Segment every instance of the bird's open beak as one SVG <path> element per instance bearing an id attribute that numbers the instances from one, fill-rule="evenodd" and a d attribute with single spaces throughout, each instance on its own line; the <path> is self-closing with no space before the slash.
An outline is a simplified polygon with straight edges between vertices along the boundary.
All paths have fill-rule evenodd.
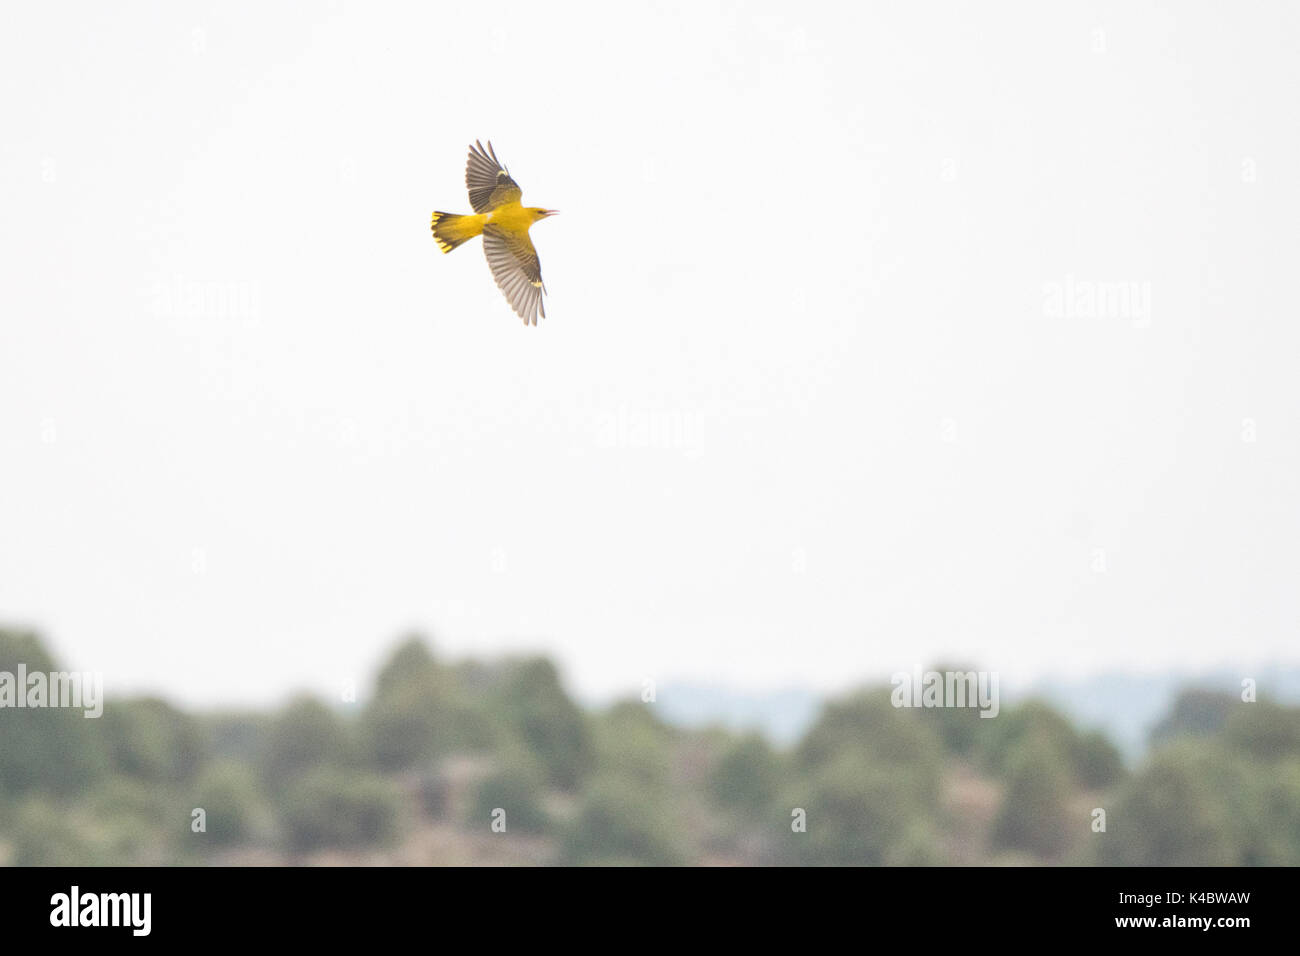
<path id="1" fill-rule="evenodd" d="M 553 216 L 559 214 L 559 210 L 543 210 L 543 218 Z"/>

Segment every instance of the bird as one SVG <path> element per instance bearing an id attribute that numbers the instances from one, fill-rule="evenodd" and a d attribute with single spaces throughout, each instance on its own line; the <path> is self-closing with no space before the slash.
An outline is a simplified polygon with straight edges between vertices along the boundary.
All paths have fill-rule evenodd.
<path id="1" fill-rule="evenodd" d="M 465 178 L 473 214 L 463 215 L 433 211 L 431 226 L 432 234 L 442 252 L 447 253 L 466 241 L 481 234 L 485 253 L 493 277 L 511 307 L 522 319 L 525 325 L 536 325 L 538 316 L 545 318 L 543 295 L 546 291 L 542 278 L 539 259 L 529 234 L 530 227 L 537 221 L 557 214 L 558 210 L 522 206 L 522 189 L 497 157 L 490 140 L 486 149 L 477 139 L 469 149 Z"/>

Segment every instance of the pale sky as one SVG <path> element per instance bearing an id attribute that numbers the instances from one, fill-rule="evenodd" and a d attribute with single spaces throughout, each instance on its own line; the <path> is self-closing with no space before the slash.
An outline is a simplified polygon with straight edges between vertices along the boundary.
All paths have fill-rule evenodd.
<path id="1" fill-rule="evenodd" d="M 103 670 L 107 692 L 153 690 L 187 702 L 256 702 L 369 677 L 401 632 L 423 629 L 451 656 L 546 651 L 583 695 L 636 691 L 645 677 L 762 688 L 798 685 L 831 690 L 948 655 L 1015 677 L 1297 661 L 1300 564 L 1300 295 L 1293 277 L 1300 247 L 1299 9 L 1290 4 L 744 4 L 552 5 L 189 3 L 107 7 L 88 3 L 12 7 L 0 38 L 0 622 L 40 628 L 69 667 Z M 531 203 L 563 210 L 533 229 L 550 295 L 540 327 L 523 328 L 492 281 L 478 240 L 442 256 L 428 234 L 431 210 L 468 211 L 463 166 L 471 141 L 491 139 Z"/>

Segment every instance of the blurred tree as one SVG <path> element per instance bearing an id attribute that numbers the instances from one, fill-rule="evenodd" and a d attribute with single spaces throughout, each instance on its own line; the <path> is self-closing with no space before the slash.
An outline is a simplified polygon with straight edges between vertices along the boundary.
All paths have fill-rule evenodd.
<path id="1" fill-rule="evenodd" d="M 34 866 L 90 867 L 115 865 L 121 866 L 130 862 L 123 855 L 112 834 L 81 814 L 69 812 L 69 808 L 36 798 L 30 798 L 19 805 L 16 811 L 14 825 L 9 837 L 12 843 L 11 855 L 6 864 L 19 867 Z"/>
<path id="2" fill-rule="evenodd" d="M 906 828 L 899 839 L 893 841 L 887 852 L 885 863 L 889 866 L 925 867 L 941 866 L 948 862 L 939 827 L 940 821 L 927 816 L 917 816 Z"/>
<path id="3" fill-rule="evenodd" d="M 931 859 L 936 854 L 922 842 L 927 841 L 929 823 L 937 814 L 936 795 L 918 786 L 920 777 L 904 768 L 867 760 L 847 751 L 802 774 L 791 784 L 787 799 L 788 807 L 771 823 L 782 828 L 790 862 L 806 865 L 878 866 L 920 858 Z M 797 807 L 806 812 L 806 833 L 791 830 L 792 810 Z"/>
<path id="4" fill-rule="evenodd" d="M 220 711 L 198 715 L 201 730 L 207 743 L 209 755 L 214 759 L 226 759 L 249 765 L 256 764 L 266 747 L 266 740 L 272 717 L 268 714 L 257 712 L 233 711 Z"/>
<path id="5" fill-rule="evenodd" d="M 183 857 L 190 810 L 171 787 L 123 775 L 102 777 L 95 786 L 75 801 L 55 800 L 33 796 L 17 805 L 9 834 L 13 854 L 9 864 L 27 866 L 156 866 L 180 861 Z"/>
<path id="6" fill-rule="evenodd" d="M 178 784 L 191 779 L 205 758 L 205 739 L 198 721 L 162 699 L 146 697 L 107 703 L 100 721 L 113 767 L 119 773 L 156 783 Z"/>
<path id="7" fill-rule="evenodd" d="M 1099 862 L 1108 865 L 1165 866 L 1229 866 L 1243 864 L 1249 851 L 1246 822 L 1251 813 L 1252 770 L 1219 745 L 1203 740 L 1186 740 L 1171 744 L 1150 756 L 1145 764 L 1128 779 L 1107 819 L 1107 833 L 1096 835 Z"/>
<path id="8" fill-rule="evenodd" d="M 1011 754 L 1005 793 L 993 828 L 992 841 L 999 848 L 1024 851 L 1049 861 L 1058 861 L 1072 844 L 1084 838 L 1089 833 L 1087 817 L 1073 819 L 1068 808 L 1073 772 L 1069 756 L 1060 749 L 1063 742 L 1049 731 L 1027 737 Z"/>
<path id="9" fill-rule="evenodd" d="M 779 823 L 784 832 L 783 843 L 792 862 L 815 865 L 882 865 L 902 859 L 931 858 L 937 851 L 930 842 L 932 821 L 938 820 L 944 748 L 938 724 L 921 708 L 894 708 L 888 686 L 864 689 L 827 704 L 794 752 L 795 771 L 786 783 L 784 817 Z M 790 811 L 796 807 L 806 810 L 807 832 L 790 831 Z"/>
<path id="10" fill-rule="evenodd" d="M 492 819 L 493 811 L 497 808 L 505 809 L 507 832 L 536 834 L 547 831 L 550 821 L 542 799 L 547 777 L 530 754 L 511 754 L 500 759 L 498 767 L 479 784 L 472 801 L 466 823 L 472 828 L 486 827 Z"/>
<path id="11" fill-rule="evenodd" d="M 1077 735 L 1072 747 L 1071 762 L 1076 780 L 1085 787 L 1092 789 L 1109 787 L 1123 777 L 1124 771 L 1123 759 L 1119 750 L 1102 731 L 1093 731 Z"/>
<path id="12" fill-rule="evenodd" d="M 120 820 L 131 818 L 149 824 L 161 824 L 174 833 L 183 833 L 189 824 L 189 809 L 170 787 L 160 786 L 153 781 L 122 775 L 105 777 L 79 804 L 100 820 Z"/>
<path id="13" fill-rule="evenodd" d="M 398 833 L 400 793 L 392 783 L 374 775 L 321 765 L 287 786 L 282 798 L 276 804 L 288 846 L 297 853 L 329 848 L 354 848 L 383 845 L 392 841 Z"/>
<path id="14" fill-rule="evenodd" d="M 206 843 L 215 846 L 234 846 L 254 837 L 256 821 L 262 798 L 256 776 L 246 764 L 228 760 L 209 763 L 195 783 L 192 800 L 193 808 L 202 808 L 206 816 Z"/>
<path id="15" fill-rule="evenodd" d="M 493 696 L 491 705 L 509 732 L 530 752 L 535 755 L 553 785 L 566 790 L 574 789 L 592 765 L 594 750 L 586 717 L 564 690 L 554 665 L 546 658 L 531 658 L 508 664 L 504 678 Z"/>
<path id="16" fill-rule="evenodd" d="M 1011 707 L 1004 707 L 997 718 L 985 720 L 979 735 L 978 755 L 983 766 L 999 775 L 1006 775 L 1017 761 L 1017 754 L 1028 738 L 1035 738 L 1059 755 L 1069 754 L 1074 747 L 1075 731 L 1067 718 L 1046 702 L 1038 699 L 1029 699 Z"/>
<path id="17" fill-rule="evenodd" d="M 0 711 L 0 797 L 11 797 L 33 792 L 72 794 L 86 790 L 107 771 L 108 762 L 102 729 L 104 717 L 87 719 L 83 710 L 60 708 L 27 709 L 10 707 Z M 0 670 L 17 676 L 19 665 L 25 665 L 28 673 L 42 672 L 47 674 L 60 669 L 35 633 L 0 630 Z"/>
<path id="18" fill-rule="evenodd" d="M 616 703 L 593 718 L 595 743 L 596 764 L 603 775 L 627 779 L 644 789 L 654 792 L 666 790 L 671 784 L 672 748 L 676 731 L 659 721 L 648 705 L 638 700 L 624 700 Z"/>
<path id="19" fill-rule="evenodd" d="M 1242 862 L 1253 865 L 1300 867 L 1300 758 L 1294 757 L 1271 765 L 1255 779 L 1259 786 L 1254 807 L 1249 817 L 1248 846 Z"/>
<path id="20" fill-rule="evenodd" d="M 378 770 L 393 771 L 424 765 L 462 745 L 490 743 L 493 739 L 491 721 L 483 709 L 467 708 L 461 703 L 456 672 L 440 664 L 421 638 L 414 636 L 400 644 L 377 676 L 374 695 L 362 715 L 360 730 L 363 749 Z"/>
<path id="21" fill-rule="evenodd" d="M 436 684 L 442 677 L 445 670 L 432 653 L 425 639 L 420 634 L 409 634 L 397 645 L 376 675 L 375 688 L 377 695 L 382 695 L 409 684 L 423 685 Z"/>
<path id="22" fill-rule="evenodd" d="M 915 713 L 927 723 L 933 723 L 946 750 L 950 753 L 964 757 L 972 755 L 979 739 L 981 725 L 986 725 L 994 718 L 982 718 L 978 706 L 958 707 L 914 708 Z M 939 673 L 978 673 L 978 668 L 942 661 L 927 670 Z"/>
<path id="23" fill-rule="evenodd" d="M 325 704 L 310 696 L 298 696 L 274 716 L 268 728 L 260 763 L 263 778 L 271 788 L 276 788 L 309 770 L 323 766 L 343 766 L 350 763 L 351 749 L 347 731 L 340 716 Z"/>
<path id="24" fill-rule="evenodd" d="M 96 840 L 112 847 L 116 855 L 113 862 L 119 865 L 157 865 L 178 860 L 187 851 L 191 809 L 173 783 L 118 774 L 103 779 L 68 815 L 84 820 Z"/>
<path id="25" fill-rule="evenodd" d="M 896 708 L 890 703 L 890 687 L 866 689 L 829 703 L 795 750 L 795 760 L 799 766 L 809 769 L 831 765 L 848 753 L 865 762 L 884 767 L 907 778 L 909 787 L 918 793 L 935 793 L 938 788 L 945 750 L 936 725 L 921 708 Z"/>
<path id="26" fill-rule="evenodd" d="M 1151 729 L 1148 742 L 1154 747 L 1172 741 L 1181 736 L 1206 736 L 1214 734 L 1223 729 L 1232 713 L 1244 704 L 1234 695 L 1201 688 L 1188 688 L 1178 694 L 1168 715 Z"/>
<path id="27" fill-rule="evenodd" d="M 1247 754 L 1265 762 L 1300 758 L 1300 707 L 1288 707 L 1266 700 L 1251 703 L 1237 703 L 1226 722 L 1223 733 L 1225 744 L 1236 752 Z"/>
<path id="28" fill-rule="evenodd" d="M 783 780 L 783 764 L 779 756 L 761 735 L 751 732 L 732 743 L 720 756 L 710 775 L 709 785 L 714 799 L 720 806 L 737 809 L 744 812 L 770 811 Z"/>
<path id="29" fill-rule="evenodd" d="M 981 727 L 977 752 L 983 766 L 997 776 L 1009 779 L 1023 764 L 1020 754 L 1029 745 L 1041 753 L 1051 753 L 1058 761 L 1063 760 L 1068 773 L 1067 782 L 1090 788 L 1107 787 L 1123 776 L 1123 762 L 1120 752 L 1099 730 L 1081 734 L 1068 718 L 1044 701 L 1031 699 L 1005 710 L 996 718 L 982 721 L 988 727 Z"/>
<path id="30" fill-rule="evenodd" d="M 682 817 L 668 803 L 641 787 L 632 778 L 597 776 L 583 796 L 577 816 L 565 830 L 561 850 L 563 862 L 570 864 L 675 866 L 688 862 L 689 856 L 682 837 L 684 832 Z"/>

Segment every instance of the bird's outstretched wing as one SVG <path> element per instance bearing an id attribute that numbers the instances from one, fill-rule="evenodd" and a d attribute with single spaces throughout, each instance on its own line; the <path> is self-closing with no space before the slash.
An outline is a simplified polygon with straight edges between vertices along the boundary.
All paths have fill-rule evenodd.
<path id="1" fill-rule="evenodd" d="M 484 250 L 494 278 L 510 305 L 526 324 L 536 325 L 538 316 L 545 317 L 542 299 L 545 289 L 542 281 L 538 256 L 527 233 L 506 232 L 496 225 L 488 225 L 483 232 Z"/>
<path id="2" fill-rule="evenodd" d="M 466 172 L 466 181 L 471 205 L 475 213 L 485 213 L 503 204 L 519 200 L 522 194 L 520 188 L 497 158 L 490 142 L 485 151 L 480 141 L 470 148 Z"/>

